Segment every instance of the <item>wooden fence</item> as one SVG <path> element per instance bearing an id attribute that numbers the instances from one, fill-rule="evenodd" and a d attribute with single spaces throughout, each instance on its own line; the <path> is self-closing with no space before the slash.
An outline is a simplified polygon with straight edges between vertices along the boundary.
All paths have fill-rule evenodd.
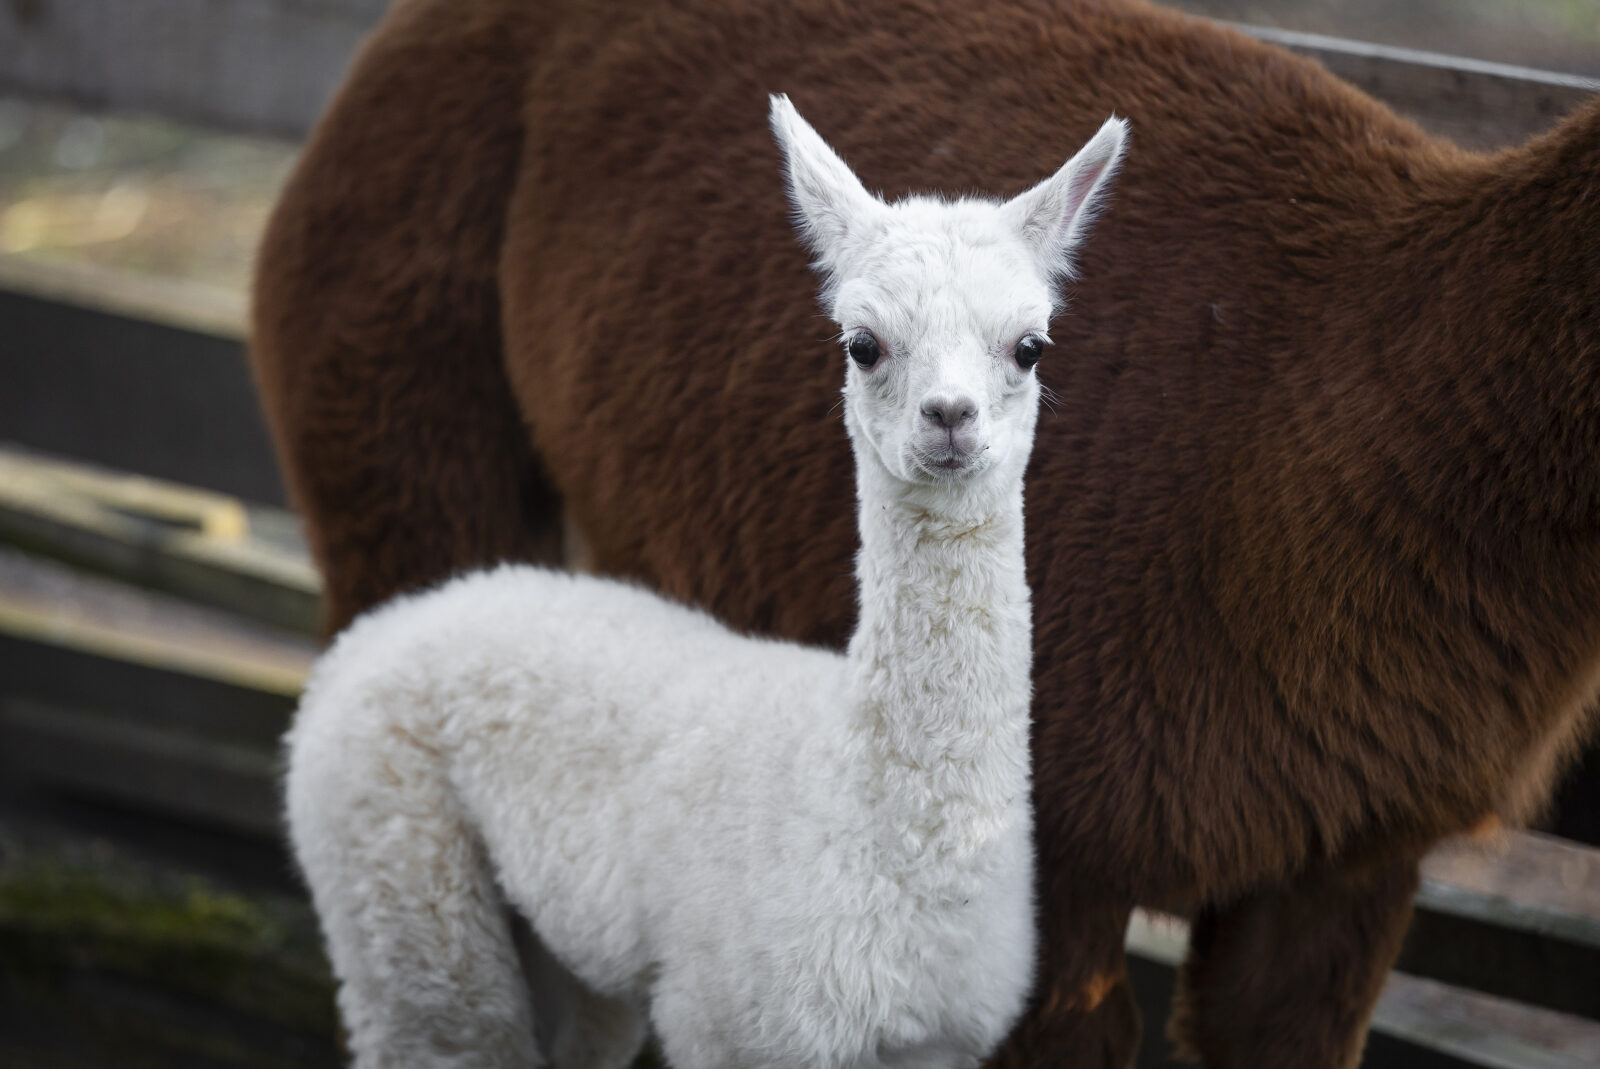
<path id="1" fill-rule="evenodd" d="M 243 357 L 241 306 L 208 292 L 81 269 L 43 269 L 0 260 L 0 502 L 0 543 L 68 563 L 75 570 L 21 583 L 0 578 L 0 1062 L 90 1066 L 140 1050 L 154 1063 L 264 1066 L 337 1063 L 328 977 L 316 954 L 314 929 L 277 839 L 276 749 L 310 656 L 317 583 L 294 534 Z M 1406 952 L 1378 1010 L 1366 1066 L 1574 1067 L 1600 1064 L 1600 852 L 1546 836 L 1513 835 L 1494 848 L 1449 847 L 1429 859 Z M 298 136 L 309 127 L 384 0 L 12 0 L 0 5 L 0 91 L 161 114 L 235 130 Z M 1473 146 L 1503 145 L 1538 132 L 1599 89 L 1596 81 L 1321 36 L 1246 28 L 1311 57 L 1431 128 Z M 1134 975 L 1147 1023 L 1142 1066 L 1165 1065 L 1162 1023 L 1184 937 L 1180 921 L 1141 915 L 1128 932 Z M 81 575 L 89 572 L 141 589 L 137 611 L 107 621 L 94 599 L 128 597 Z M 215 625 L 198 629 L 162 623 L 161 605 L 204 605 Z"/>

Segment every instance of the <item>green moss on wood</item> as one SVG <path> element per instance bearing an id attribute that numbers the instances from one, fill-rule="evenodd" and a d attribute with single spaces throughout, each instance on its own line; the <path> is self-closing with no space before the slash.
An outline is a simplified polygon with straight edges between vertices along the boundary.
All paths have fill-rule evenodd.
<path id="1" fill-rule="evenodd" d="M 314 917 L 304 902 L 279 896 L 237 893 L 194 876 L 173 874 L 99 848 L 20 850 L 0 836 L 0 1065 L 80 1069 L 115 1063 L 124 1069 L 173 1069 L 190 1066 L 260 1069 L 337 1065 L 340 1058 L 333 981 L 321 950 Z M 5 1036 L 4 1018 L 20 1013 L 31 1022 L 32 1039 Z M 664 1064 L 652 1043 L 634 1069 L 662 1069 Z"/>
<path id="2" fill-rule="evenodd" d="M 332 1037 L 336 1027 L 331 976 L 319 949 L 309 912 L 295 903 L 252 898 L 221 890 L 195 877 L 156 878 L 118 864 L 95 867 L 48 857 L 30 857 L 0 868 L 0 973 L 15 992 L 39 992 L 61 984 L 68 973 L 92 971 L 138 981 L 147 987 L 297 1032 Z"/>

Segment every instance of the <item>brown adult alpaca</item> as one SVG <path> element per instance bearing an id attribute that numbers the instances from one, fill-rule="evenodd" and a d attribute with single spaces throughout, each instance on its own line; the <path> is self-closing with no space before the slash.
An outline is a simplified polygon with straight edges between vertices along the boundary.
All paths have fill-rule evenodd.
<path id="1" fill-rule="evenodd" d="M 707 606 L 738 627 L 833 643 L 851 628 L 850 458 L 834 407 L 838 356 L 816 311 L 761 114 L 768 90 L 788 90 L 871 186 L 1018 191 L 1113 111 L 1132 120 L 1133 145 L 1042 369 L 1060 404 L 1042 420 L 1028 491 L 1037 645 L 1036 757 L 1045 960 L 1035 1007 L 999 1059 L 1004 1065 L 1124 1065 L 1137 1038 L 1120 941 L 1134 902 L 1187 909 L 1197 917 L 1175 1029 L 1211 1066 L 1346 1066 L 1357 1059 L 1370 1009 L 1406 924 L 1419 854 L 1491 813 L 1525 814 L 1578 734 L 1600 670 L 1600 105 L 1520 149 L 1486 158 L 1438 142 L 1311 64 L 1233 33 L 1135 3 L 933 0 L 658 3 L 654 0 L 402 0 L 363 54 L 287 189 L 262 253 L 254 348 L 266 406 L 330 593 L 330 628 L 389 594 L 492 559 L 541 555 L 553 541 L 558 494 L 600 568 Z"/>

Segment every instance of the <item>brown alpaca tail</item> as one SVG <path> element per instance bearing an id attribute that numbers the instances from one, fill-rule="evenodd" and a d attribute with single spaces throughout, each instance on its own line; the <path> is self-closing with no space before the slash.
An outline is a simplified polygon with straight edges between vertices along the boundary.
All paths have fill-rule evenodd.
<path id="1" fill-rule="evenodd" d="M 503 372 L 497 273 L 507 204 L 522 143 L 519 104 L 530 49 L 498 4 L 461 5 L 424 0 L 399 6 L 376 32 L 309 143 L 271 221 L 259 256 L 251 359 L 292 500 L 304 515 L 312 550 L 326 580 L 325 626 L 330 633 L 376 602 L 476 565 L 509 559 L 549 559 L 559 547 L 558 503 L 531 450 Z"/>

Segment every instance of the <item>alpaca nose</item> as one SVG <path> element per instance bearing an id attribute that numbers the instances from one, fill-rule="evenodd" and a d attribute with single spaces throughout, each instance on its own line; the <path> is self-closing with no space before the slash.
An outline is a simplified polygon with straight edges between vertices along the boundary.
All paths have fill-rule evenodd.
<path id="1" fill-rule="evenodd" d="M 953 429 L 961 427 L 975 420 L 977 413 L 977 404 L 969 395 L 931 397 L 923 401 L 920 409 L 923 416 L 932 423 L 942 428 Z"/>

